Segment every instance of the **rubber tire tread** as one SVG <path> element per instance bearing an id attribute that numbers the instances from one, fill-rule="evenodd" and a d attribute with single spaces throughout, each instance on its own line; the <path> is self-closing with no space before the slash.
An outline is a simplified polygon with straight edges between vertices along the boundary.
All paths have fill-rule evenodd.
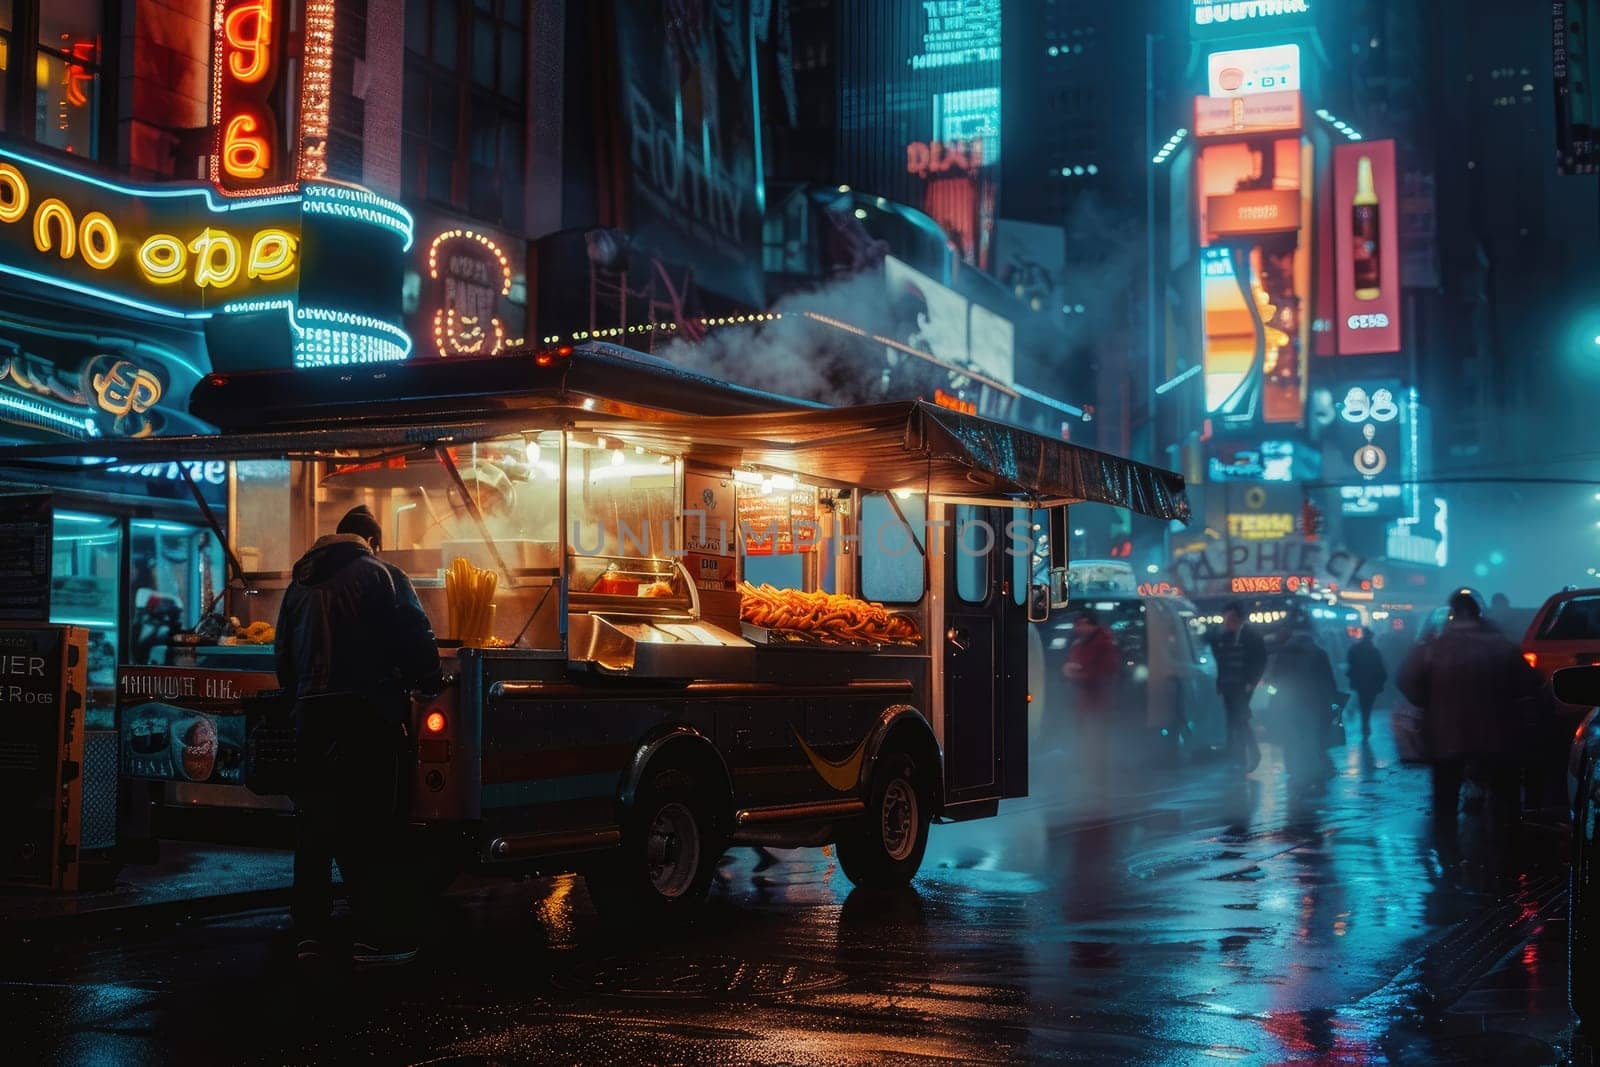
<path id="1" fill-rule="evenodd" d="M 839 864 L 848 879 L 858 888 L 875 891 L 897 889 L 908 885 L 919 870 L 927 847 L 932 810 L 932 799 L 910 755 L 899 752 L 885 755 L 877 764 L 870 787 L 866 814 L 851 820 L 841 830 L 836 845 Z M 912 852 L 902 861 L 890 859 L 882 839 L 881 822 L 882 805 L 890 783 L 898 777 L 904 777 L 913 788 L 918 804 L 918 837 Z"/>

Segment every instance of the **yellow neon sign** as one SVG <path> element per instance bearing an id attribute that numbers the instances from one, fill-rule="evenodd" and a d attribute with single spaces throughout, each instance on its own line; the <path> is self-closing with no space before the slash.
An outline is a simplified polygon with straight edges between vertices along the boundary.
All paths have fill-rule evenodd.
<path id="1" fill-rule="evenodd" d="M 62 201 L 56 198 L 49 198 L 39 204 L 33 219 L 33 233 L 35 246 L 41 252 L 49 252 L 55 244 L 50 234 L 50 224 L 53 219 L 58 225 L 60 239 L 59 244 L 59 254 L 61 259 L 71 259 L 76 249 L 76 236 L 74 219 L 70 211 Z"/>
<path id="2" fill-rule="evenodd" d="M 20 171 L 10 164 L 0 164 L 0 222 L 14 223 L 20 220 L 26 212 L 29 202 L 29 188 Z"/>
<path id="3" fill-rule="evenodd" d="M 96 211 L 86 214 L 79 224 L 79 246 L 82 257 L 92 268 L 105 271 L 114 265 L 120 252 L 117 230 L 109 217 L 101 212 Z"/>
<path id="4" fill-rule="evenodd" d="M 170 235 L 158 234 L 147 238 L 140 247 L 138 254 L 140 270 L 146 279 L 156 284 L 168 284 L 176 282 L 184 275 L 187 265 L 187 250 L 182 242 Z"/>
<path id="5" fill-rule="evenodd" d="M 266 229 L 258 231 L 251 243 L 246 271 L 247 277 L 264 280 L 274 280 L 287 276 L 295 270 L 298 239 L 282 229 Z"/>
<path id="6" fill-rule="evenodd" d="M 240 272 L 241 249 L 238 240 L 228 233 L 207 227 L 187 247 L 196 257 L 194 283 L 202 289 L 211 286 L 225 288 L 233 284 Z"/>

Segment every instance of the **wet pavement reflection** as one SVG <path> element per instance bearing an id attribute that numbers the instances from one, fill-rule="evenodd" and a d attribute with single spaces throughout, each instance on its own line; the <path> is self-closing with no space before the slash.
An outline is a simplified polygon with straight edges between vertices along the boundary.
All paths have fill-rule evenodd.
<path id="1" fill-rule="evenodd" d="M 86 1063 L 182 1061 L 288 1063 L 370 1056 L 405 1062 L 863 1063 L 868 1062 L 1560 1062 L 1572 1034 L 1565 1003 L 1565 837 L 1557 827 L 1529 826 L 1504 835 L 1470 812 L 1453 838 L 1429 832 L 1426 770 L 1398 765 L 1383 722 L 1371 741 L 1334 749 L 1334 776 L 1309 788 L 1288 784 L 1274 748 L 1249 780 L 1213 762 L 1121 769 L 1106 792 L 1089 795 L 1047 755 L 1034 764 L 1035 796 L 1007 804 L 1000 818 L 936 829 L 915 889 L 885 896 L 854 892 L 826 852 L 735 850 L 724 859 L 709 907 L 691 930 L 644 940 L 608 928 L 592 913 L 579 878 L 470 883 L 431 915 L 422 958 L 410 969 L 362 974 L 294 965 L 282 910 L 263 910 L 172 925 L 7 939 L 2 988 L 6 1017 L 33 1021 L 12 1037 L 23 1060 Z"/>

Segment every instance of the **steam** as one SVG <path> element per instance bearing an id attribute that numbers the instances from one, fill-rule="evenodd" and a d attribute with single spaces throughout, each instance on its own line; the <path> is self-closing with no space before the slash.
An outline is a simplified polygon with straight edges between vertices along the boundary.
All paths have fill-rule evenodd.
<path id="1" fill-rule="evenodd" d="M 747 387 L 835 405 L 865 403 L 883 399 L 881 388 L 884 359 L 872 357 L 884 349 L 870 340 L 874 336 L 893 336 L 891 316 L 880 272 L 870 271 L 783 298 L 768 312 L 778 317 L 764 321 L 715 327 L 699 342 L 676 339 L 657 354 L 683 367 Z"/>

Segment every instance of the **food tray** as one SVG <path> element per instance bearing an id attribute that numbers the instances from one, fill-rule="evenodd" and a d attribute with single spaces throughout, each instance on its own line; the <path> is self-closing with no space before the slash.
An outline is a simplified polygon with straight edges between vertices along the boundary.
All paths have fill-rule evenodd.
<path id="1" fill-rule="evenodd" d="M 878 650 L 881 646 L 875 643 L 830 637 L 806 631 L 771 629 L 756 626 L 747 622 L 741 622 L 742 635 L 747 640 L 759 645 L 781 647 L 801 647 L 843 651 L 869 652 Z"/>

